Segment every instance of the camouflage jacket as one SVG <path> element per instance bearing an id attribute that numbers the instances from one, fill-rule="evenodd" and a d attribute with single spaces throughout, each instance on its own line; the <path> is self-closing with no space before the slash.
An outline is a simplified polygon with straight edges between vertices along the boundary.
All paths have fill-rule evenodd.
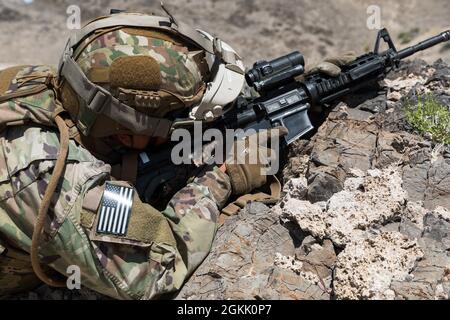
<path id="1" fill-rule="evenodd" d="M 165 210 L 159 212 L 149 205 L 141 202 L 135 191 L 127 232 L 123 235 L 107 235 L 98 233 L 99 209 L 106 182 L 119 186 L 130 186 L 126 181 L 111 181 L 110 166 L 94 157 L 88 150 L 71 140 L 67 164 L 57 192 L 53 197 L 41 241 L 40 255 L 42 263 L 64 275 L 74 267 L 81 271 L 81 284 L 98 292 L 119 299 L 149 299 L 172 293 L 180 288 L 185 280 L 203 260 L 209 252 L 216 230 L 219 212 L 230 196 L 231 188 L 229 178 L 216 167 L 206 169 L 172 198 Z M 59 143 L 58 133 L 52 121 L 52 114 L 56 107 L 52 90 L 44 90 L 32 95 L 10 99 L 0 104 L 0 295 L 16 290 L 22 285 L 26 285 L 26 273 L 31 271 L 27 254 L 30 250 L 32 233 L 36 220 L 37 212 L 58 155 Z M 45 78 L 30 80 L 27 76 L 31 74 L 48 74 L 54 71 L 44 66 L 29 66 L 0 71 L 0 95 L 28 89 L 32 86 L 44 83 Z"/>

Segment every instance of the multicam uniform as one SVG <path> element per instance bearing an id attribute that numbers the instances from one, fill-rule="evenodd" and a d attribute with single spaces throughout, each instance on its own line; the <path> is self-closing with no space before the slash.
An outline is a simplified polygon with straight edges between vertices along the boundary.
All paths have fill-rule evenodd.
<path id="1" fill-rule="evenodd" d="M 158 212 L 148 204 L 142 203 L 135 191 L 126 235 L 108 235 L 97 232 L 99 209 L 106 182 L 119 186 L 130 186 L 127 182 L 115 180 L 111 175 L 111 166 L 98 159 L 82 146 L 71 140 L 66 168 L 56 193 L 53 197 L 41 240 L 40 253 L 42 263 L 67 276 L 68 266 L 79 266 L 81 273 L 81 284 L 98 292 L 118 299 L 150 299 L 175 291 L 181 287 L 184 281 L 202 261 L 210 250 L 216 229 L 216 223 L 220 209 L 228 201 L 231 191 L 230 179 L 216 167 L 206 169 L 173 197 L 164 211 Z M 31 288 L 38 283 L 33 273 L 28 255 L 37 213 L 58 155 L 59 145 L 59 135 L 52 121 L 56 106 L 53 90 L 43 89 L 8 99 L 0 104 L 0 296 Z M 32 89 L 47 82 L 49 77 L 36 78 L 35 76 L 53 74 L 53 70 L 44 66 L 29 66 L 9 69 L 0 73 L 0 96 Z M 176 62 L 185 58 L 176 54 L 164 40 L 150 41 L 144 36 L 128 36 L 122 31 L 115 31 L 122 34 L 119 38 L 108 34 L 95 41 L 137 43 L 135 50 L 149 50 L 163 65 L 169 57 Z M 113 54 L 121 55 L 120 44 L 102 55 L 97 51 L 95 56 L 81 57 L 80 67 L 91 63 L 102 67 L 102 60 Z M 194 96 L 197 90 L 188 79 L 176 79 L 178 90 L 191 90 Z M 162 79 L 177 78 L 177 63 L 173 68 L 168 68 Z M 156 50 L 165 47 L 166 57 Z"/>

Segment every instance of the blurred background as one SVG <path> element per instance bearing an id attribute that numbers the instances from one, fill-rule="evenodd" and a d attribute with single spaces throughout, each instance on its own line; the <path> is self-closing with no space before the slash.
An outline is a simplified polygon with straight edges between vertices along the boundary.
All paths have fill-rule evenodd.
<path id="1" fill-rule="evenodd" d="M 373 49 L 376 34 L 376 30 L 370 30 L 366 24 L 371 15 L 367 12 L 369 5 L 377 5 L 381 10 L 381 27 L 387 27 L 396 40 L 397 47 L 401 48 L 450 28 L 450 0 L 399 0 L 395 1 L 377 0 L 183 0 L 164 0 L 174 17 L 218 36 L 235 48 L 248 65 L 259 59 L 268 59 L 297 50 L 305 54 L 307 64 L 318 62 L 325 57 L 351 50 L 361 53 Z M 163 14 L 158 0 L 86 0 L 82 1 L 66 0 L 0 0 L 0 65 L 17 64 L 57 64 L 60 54 L 71 31 L 67 26 L 68 15 L 67 10 L 70 5 L 79 5 L 82 23 L 94 18 L 108 13 L 110 8 L 122 9 L 150 13 Z M 450 63 L 450 45 L 436 47 L 418 56 L 432 62 L 440 57 Z"/>

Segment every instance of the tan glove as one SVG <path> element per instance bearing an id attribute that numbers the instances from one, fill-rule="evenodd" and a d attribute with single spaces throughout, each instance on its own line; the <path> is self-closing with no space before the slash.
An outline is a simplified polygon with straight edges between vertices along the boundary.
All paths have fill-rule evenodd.
<path id="1" fill-rule="evenodd" d="M 339 56 L 328 58 L 322 62 L 313 67 L 304 74 L 308 75 L 320 72 L 328 75 L 334 77 L 338 76 L 342 72 L 341 67 L 346 65 L 352 62 L 357 58 L 355 52 L 348 52 Z"/>
<path id="2" fill-rule="evenodd" d="M 277 127 L 277 128 L 261 131 L 244 139 L 243 141 L 234 143 L 232 157 L 225 162 L 226 172 L 229 176 L 231 181 L 232 189 L 234 195 L 238 196 L 246 194 L 266 184 L 268 176 L 264 174 L 264 168 L 268 168 L 270 163 L 269 159 L 273 156 L 279 156 L 279 150 L 274 150 L 267 147 L 269 141 L 271 147 L 273 139 L 279 139 L 284 135 L 288 134 L 288 130 L 284 127 Z"/>

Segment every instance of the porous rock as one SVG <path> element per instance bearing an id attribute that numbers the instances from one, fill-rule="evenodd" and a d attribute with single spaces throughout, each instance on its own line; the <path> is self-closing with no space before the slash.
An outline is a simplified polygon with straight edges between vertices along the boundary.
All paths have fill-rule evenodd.
<path id="1" fill-rule="evenodd" d="M 415 266 L 417 261 L 423 257 L 423 252 L 415 241 L 410 240 L 398 232 L 384 232 L 377 236 L 360 241 L 355 241 L 348 244 L 344 250 L 339 255 L 336 264 L 334 283 L 334 292 L 337 299 L 394 299 L 396 294 L 390 287 L 393 281 L 401 282 L 408 278 L 409 274 Z"/>
<path id="2" fill-rule="evenodd" d="M 298 269 L 294 265 L 290 268 L 286 267 L 292 259 L 282 257 L 295 257 L 296 251 L 305 235 L 296 230 L 292 231 L 280 224 L 278 216 L 270 211 L 265 205 L 258 203 L 252 203 L 238 215 L 227 219 L 225 223 L 219 230 L 211 253 L 178 295 L 178 299 L 329 299 L 331 273 L 329 269 L 327 287 L 323 286 L 317 275 L 315 279 L 313 273 L 306 269 L 302 271 L 302 265 L 297 265 Z M 299 276 L 300 272 L 308 276 Z"/>
<path id="3" fill-rule="evenodd" d="M 406 198 L 406 194 L 401 186 L 402 181 L 399 172 L 394 167 L 382 170 L 370 170 L 365 178 L 349 178 L 344 185 L 344 190 L 333 195 L 326 205 L 325 209 L 319 205 L 295 198 L 287 195 L 275 209 L 284 219 L 295 221 L 303 231 L 307 232 L 320 239 L 331 239 L 335 245 L 342 247 L 348 243 L 365 237 L 367 229 L 375 225 L 382 225 L 393 220 L 402 213 L 402 207 Z"/>

